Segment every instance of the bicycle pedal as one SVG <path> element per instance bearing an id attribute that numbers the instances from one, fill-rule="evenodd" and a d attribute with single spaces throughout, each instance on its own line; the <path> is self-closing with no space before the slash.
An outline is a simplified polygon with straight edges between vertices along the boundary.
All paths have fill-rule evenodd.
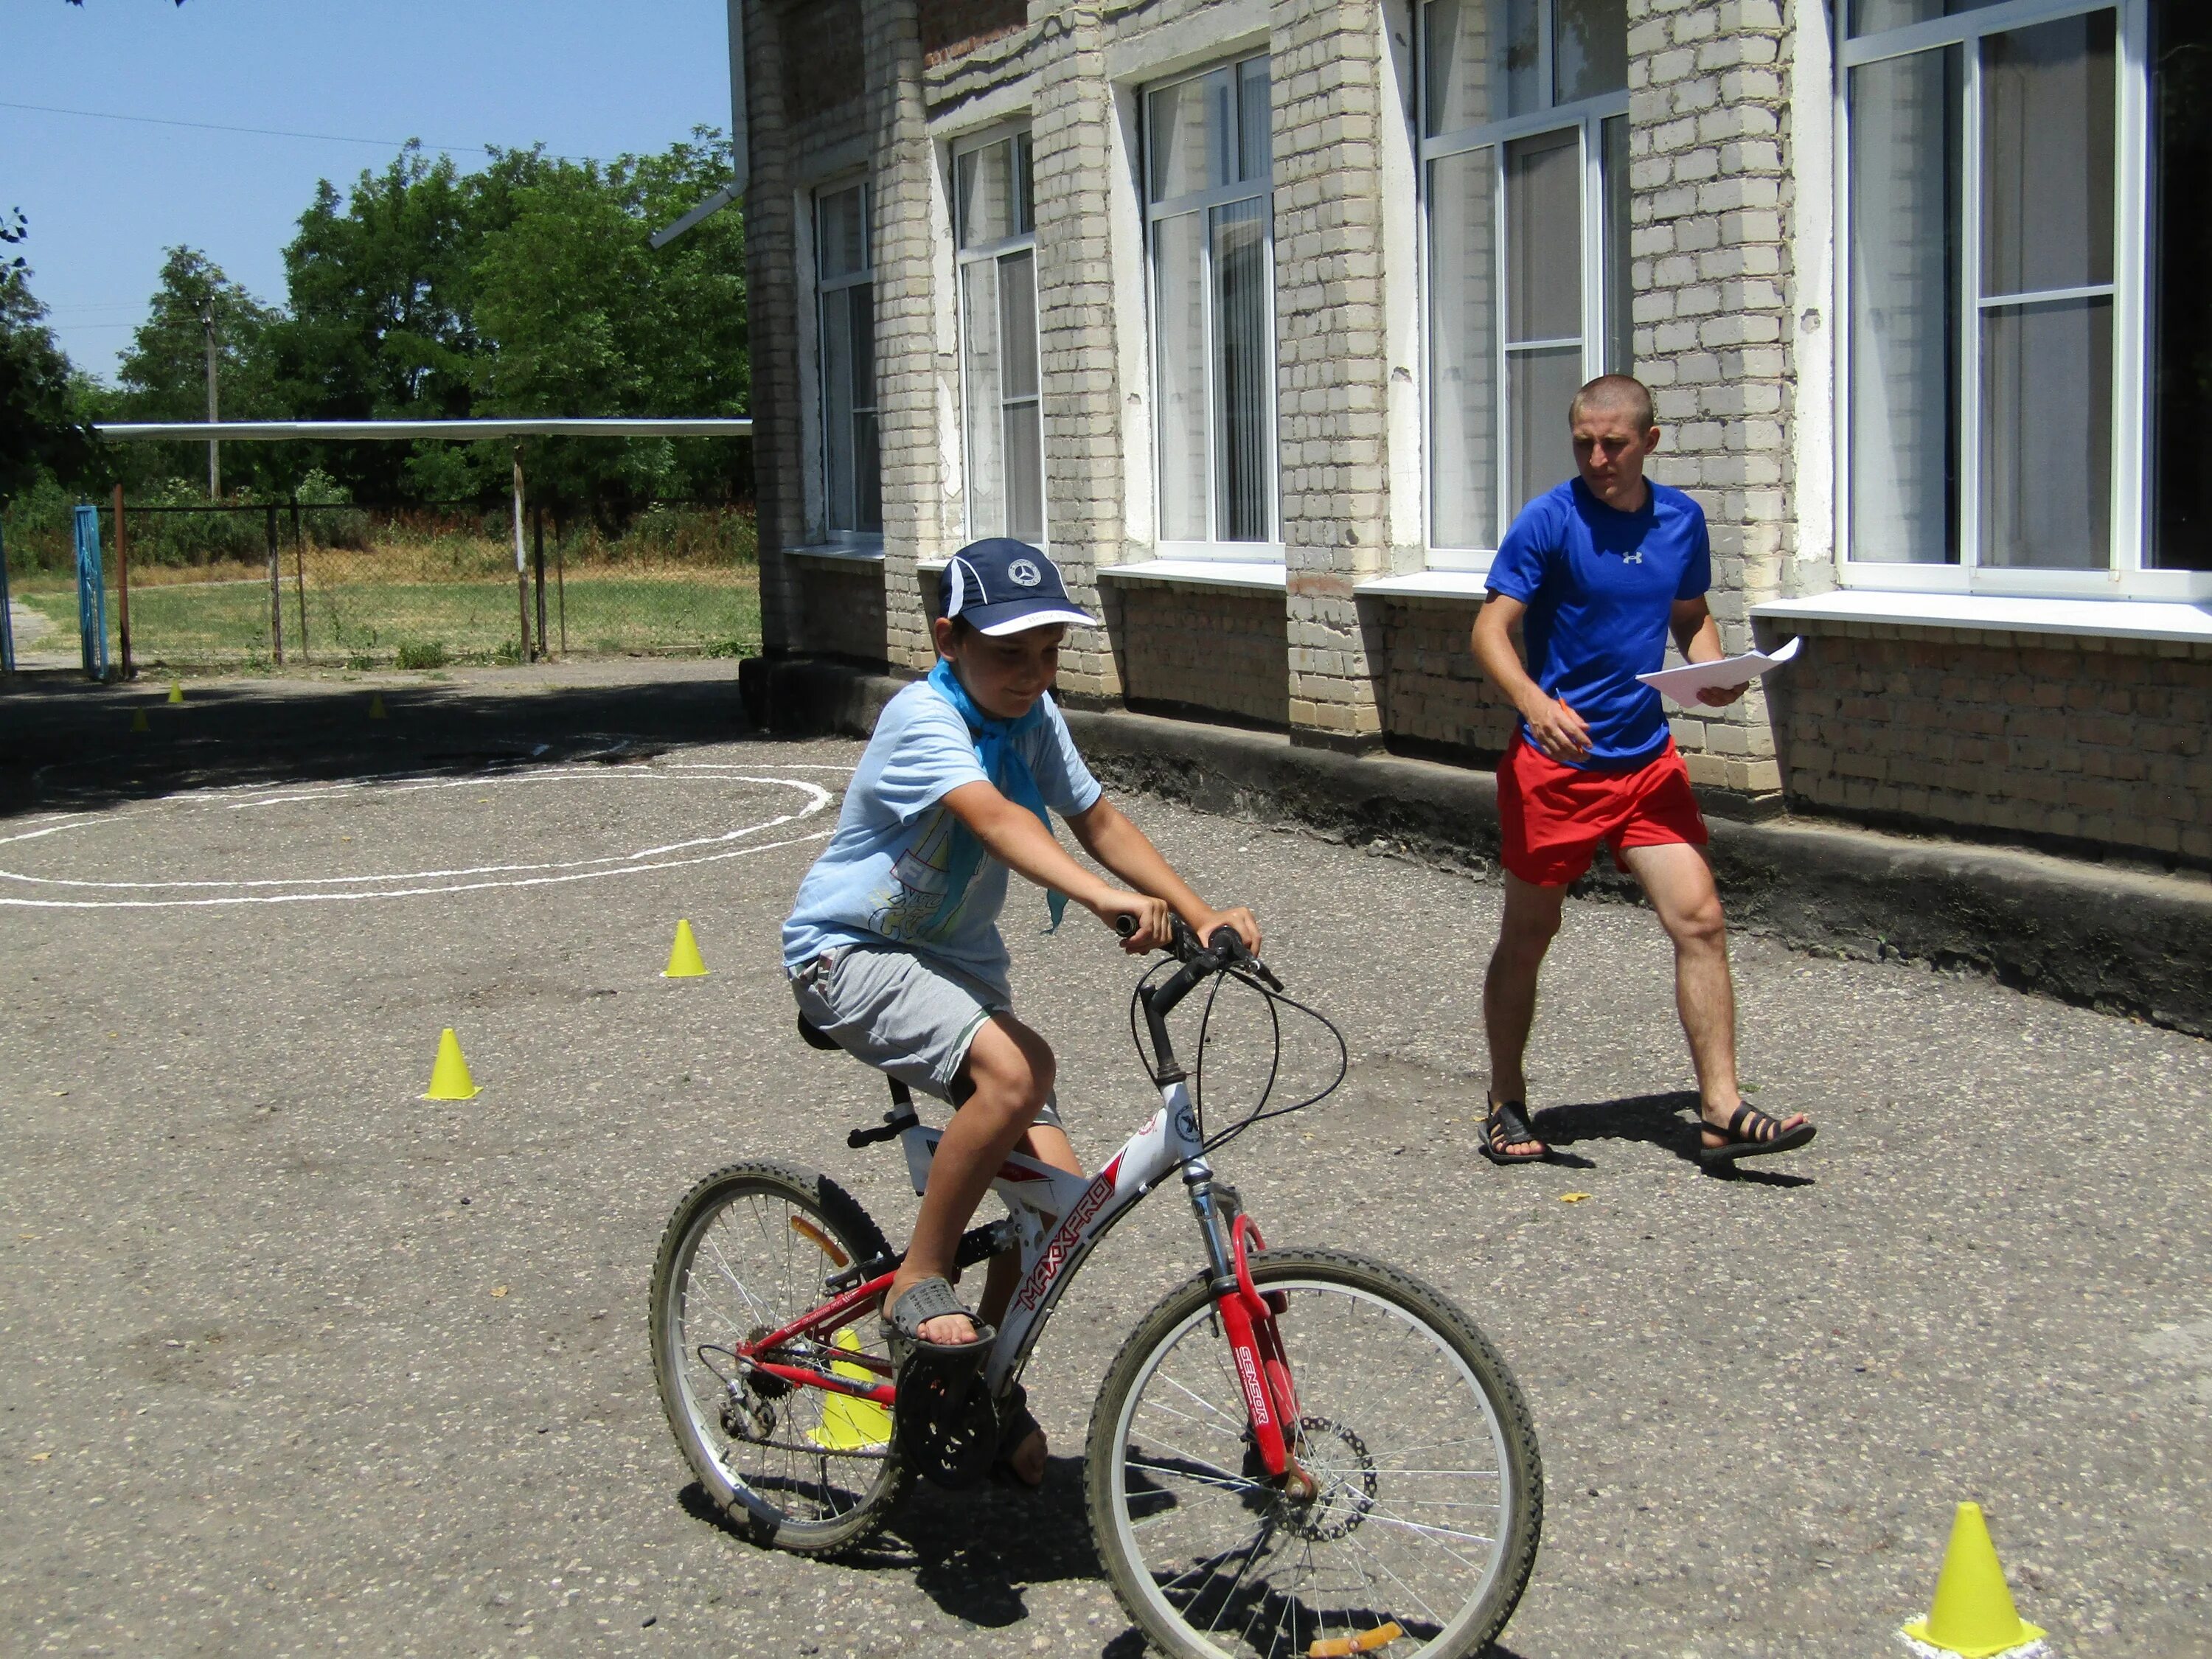
<path id="1" fill-rule="evenodd" d="M 998 1412 L 987 1388 L 981 1386 L 988 1346 L 978 1343 L 972 1358 L 964 1351 L 952 1353 L 918 1348 L 906 1357 L 896 1377 L 893 1431 L 903 1457 L 915 1470 L 933 1484 L 955 1491 L 973 1486 L 988 1474 L 997 1455 L 999 1437 Z"/>

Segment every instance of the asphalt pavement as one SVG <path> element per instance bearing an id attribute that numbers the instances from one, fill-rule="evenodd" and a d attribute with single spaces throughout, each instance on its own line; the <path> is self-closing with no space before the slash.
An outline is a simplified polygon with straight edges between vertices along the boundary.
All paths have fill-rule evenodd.
<path id="1" fill-rule="evenodd" d="M 1074 1458 L 1104 1364 L 1145 1308 L 1199 1265 L 1188 1218 L 1170 1193 L 1112 1235 L 1068 1297 L 1029 1377 L 1057 1455 L 1043 1493 L 920 1494 L 859 1560 L 808 1563 L 742 1542 L 704 1505 L 660 1415 L 645 1341 L 646 1285 L 663 1219 L 693 1178 L 738 1157 L 776 1156 L 830 1170 L 898 1237 L 914 1209 L 895 1149 L 849 1152 L 843 1133 L 881 1110 L 878 1080 L 794 1036 L 775 932 L 859 745 L 745 737 L 727 664 L 662 673 L 538 670 L 425 683 L 193 685 L 185 702 L 52 684 L 0 697 L 0 1648 L 68 1654 L 1136 1654 L 1088 1541 Z M 1499 907 L 1494 883 L 1141 799 L 1124 804 L 1204 893 L 1261 911 L 1273 964 L 1349 1038 L 1350 1081 L 1324 1106 L 1251 1132 L 1220 1159 L 1273 1241 L 1362 1250 L 1449 1288 L 1508 1357 L 1533 1405 L 1549 1480 L 1543 1551 L 1502 1651 L 1512 1656 L 1882 1655 L 1927 1604 L 1955 1502 L 1983 1504 L 2021 1608 L 2069 1656 L 2212 1655 L 2212 1206 L 2194 1133 L 2212 1105 L 2212 1049 L 2200 1041 L 1957 977 L 1736 941 L 1744 1074 L 1767 1110 L 1811 1112 L 1820 1139 L 1727 1180 L 1701 1175 L 1665 939 L 1646 911 L 1577 900 L 1551 957 L 1532 1062 L 1533 1106 L 1561 1162 L 1503 1171 L 1480 1160 L 1479 981 Z M 1124 1025 L 1132 969 L 1079 911 L 1056 936 L 1018 887 L 1006 919 L 1023 1009 L 1060 1049 L 1062 1111 L 1086 1156 L 1110 1149 L 1152 1109 Z M 459 1103 L 420 1101 L 445 1026 L 454 1027 L 483 1092 Z M 659 978 L 678 919 L 695 926 L 712 975 Z M 1253 1031 L 1231 1029 L 1224 1103 Z M 1299 1038 L 1292 1072 L 1311 1075 L 1322 1048 Z"/>

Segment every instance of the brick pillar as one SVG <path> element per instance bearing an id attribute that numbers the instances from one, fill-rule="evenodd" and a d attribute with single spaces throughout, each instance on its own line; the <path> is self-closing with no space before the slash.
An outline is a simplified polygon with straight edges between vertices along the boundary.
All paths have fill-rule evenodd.
<path id="1" fill-rule="evenodd" d="M 1110 236 L 1110 134 L 1115 114 L 1094 8 L 1066 8 L 1040 21 L 1031 109 L 1047 523 L 1053 553 L 1077 602 L 1104 618 L 1096 571 L 1121 556 L 1125 522 L 1119 375 L 1115 323 L 1117 307 L 1141 304 L 1141 297 L 1116 295 Z M 1079 696 L 1115 697 L 1121 690 L 1116 662 L 1103 629 L 1073 631 L 1063 651 L 1060 685 Z"/>
<path id="2" fill-rule="evenodd" d="M 781 20 L 775 7 L 755 3 L 740 9 L 744 21 L 750 170 L 744 202 L 750 350 L 764 652 L 774 656 L 800 648 L 800 602 L 797 582 L 782 550 L 805 540 L 799 354 L 800 307 L 806 302 L 797 269 L 790 129 L 783 94 L 785 82 Z"/>
<path id="3" fill-rule="evenodd" d="M 1357 749 L 1379 741 L 1382 722 L 1375 669 L 1353 586 L 1386 569 L 1389 557 L 1387 381 L 1382 264 L 1382 211 L 1378 124 L 1392 102 L 1383 95 L 1378 0 L 1275 0 L 1272 52 L 1279 474 L 1285 558 L 1290 720 L 1294 740 Z"/>
<path id="4" fill-rule="evenodd" d="M 1794 392 L 1789 104 L 1791 26 L 1825 27 L 1823 7 L 1790 0 L 1796 18 L 1785 21 L 1782 0 L 1628 0 L 1632 208 L 1632 252 L 1636 373 L 1653 387 L 1666 440 L 1652 475 L 1690 491 L 1708 514 L 1714 558 L 1711 604 L 1729 652 L 1751 648 L 1749 605 L 1778 594 L 1784 562 L 1792 555 L 1792 460 L 1783 419 Z M 1774 795 L 1782 784 L 1765 696 L 1758 684 L 1729 710 L 1671 711 L 1674 733 L 1697 783 L 1751 797 Z M 1829 95 L 1823 85 L 1804 89 L 1815 100 Z"/>
<path id="5" fill-rule="evenodd" d="M 883 571 L 887 655 L 894 666 L 926 671 L 935 657 L 919 599 L 916 561 L 941 555 L 944 537 L 938 403 L 938 308 L 933 240 L 934 180 L 922 89 L 923 63 L 915 0 L 877 0 L 865 7 L 865 59 L 873 166 L 872 258 L 884 559 Z"/>

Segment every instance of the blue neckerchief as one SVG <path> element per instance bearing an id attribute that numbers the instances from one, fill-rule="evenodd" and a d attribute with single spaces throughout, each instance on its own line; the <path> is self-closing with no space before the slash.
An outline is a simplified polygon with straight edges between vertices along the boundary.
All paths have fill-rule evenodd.
<path id="1" fill-rule="evenodd" d="M 927 680 L 961 714 L 970 732 L 980 766 L 996 788 L 1009 799 L 1033 812 L 1050 835 L 1053 829 L 1042 793 L 1029 765 L 1013 739 L 1025 736 L 1047 724 L 1043 697 L 1018 720 L 998 719 L 984 713 L 959 680 L 949 659 L 940 657 Z M 959 904 L 985 851 L 980 841 L 966 825 L 953 819 L 945 892 L 935 915 L 949 915 Z M 1068 902 L 1067 895 L 1048 889 L 1047 900 L 1052 932 L 1060 926 Z"/>

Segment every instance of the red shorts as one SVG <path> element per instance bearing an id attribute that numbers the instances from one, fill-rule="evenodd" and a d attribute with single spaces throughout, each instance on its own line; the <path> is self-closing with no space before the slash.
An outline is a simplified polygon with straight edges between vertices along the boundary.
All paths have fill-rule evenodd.
<path id="1" fill-rule="evenodd" d="M 1670 738 L 1661 754 L 1637 769 L 1625 772 L 1582 769 L 1552 761 L 1517 734 L 1498 770 L 1498 801 L 1502 832 L 1502 861 L 1510 872 L 1530 884 L 1552 887 L 1571 883 L 1587 871 L 1601 841 L 1612 850 L 1618 868 L 1622 848 L 1674 843 L 1705 845 L 1709 838 L 1684 763 Z"/>

